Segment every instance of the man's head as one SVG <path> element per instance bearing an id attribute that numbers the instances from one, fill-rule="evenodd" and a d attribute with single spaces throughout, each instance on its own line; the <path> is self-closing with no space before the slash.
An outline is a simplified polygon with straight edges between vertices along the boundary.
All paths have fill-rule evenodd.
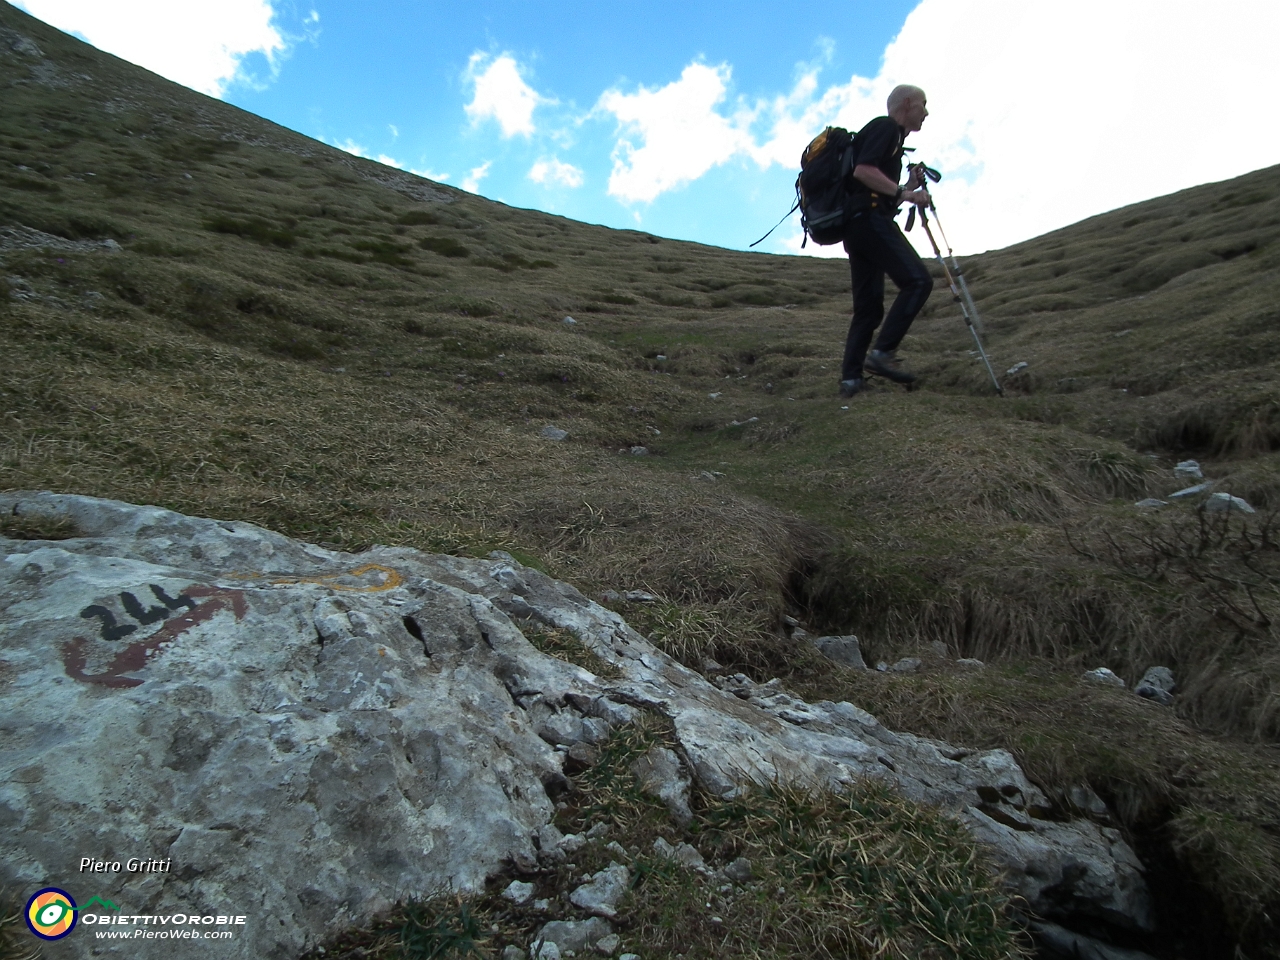
<path id="1" fill-rule="evenodd" d="M 889 95 L 887 103 L 887 114 L 908 132 L 920 131 L 924 119 L 928 116 L 925 92 L 918 87 L 904 84 L 894 88 Z"/>

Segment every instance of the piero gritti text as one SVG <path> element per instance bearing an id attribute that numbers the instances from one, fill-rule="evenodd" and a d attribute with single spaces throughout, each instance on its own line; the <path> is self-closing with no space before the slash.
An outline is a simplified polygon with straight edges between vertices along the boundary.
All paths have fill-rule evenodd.
<path id="1" fill-rule="evenodd" d="M 172 858 L 159 859 L 155 858 L 130 858 L 126 861 L 114 860 L 97 860 L 88 857 L 79 859 L 79 873 L 118 873 L 122 872 L 135 873 L 166 873 L 171 872 Z"/>

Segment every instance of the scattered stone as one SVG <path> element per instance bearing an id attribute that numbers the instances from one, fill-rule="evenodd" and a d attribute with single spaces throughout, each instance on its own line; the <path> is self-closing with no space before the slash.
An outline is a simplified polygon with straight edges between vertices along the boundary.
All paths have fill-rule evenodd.
<path id="1" fill-rule="evenodd" d="M 1184 460 L 1175 465 L 1174 470 L 1175 476 L 1179 478 L 1199 480 L 1204 478 L 1200 466 L 1196 460 Z"/>
<path id="2" fill-rule="evenodd" d="M 971 658 L 960 658 L 955 661 L 956 666 L 968 669 L 985 669 L 985 663 L 979 659 Z"/>
<path id="3" fill-rule="evenodd" d="M 616 591 L 611 589 L 606 589 L 600 596 L 601 603 L 616 603 L 620 602 L 624 599 L 622 595 Z"/>
<path id="4" fill-rule="evenodd" d="M 743 421 L 734 420 L 728 425 L 731 427 L 743 426 L 754 422 L 758 422 L 759 418 L 760 417 L 755 416 Z"/>
<path id="5" fill-rule="evenodd" d="M 628 590 L 625 595 L 626 600 L 631 602 L 648 603 L 652 603 L 657 602 L 658 598 L 654 595 L 646 591 L 640 590 Z"/>
<path id="6" fill-rule="evenodd" d="M 654 359 L 660 361 L 664 361 L 667 359 L 666 355 L 656 355 Z"/>
<path id="7" fill-rule="evenodd" d="M 533 901 L 533 906 L 534 910 L 544 913 L 549 911 L 550 907 L 550 899 L 538 899 Z"/>
<path id="8" fill-rule="evenodd" d="M 654 745 L 645 755 L 631 763 L 631 770 L 638 780 L 643 791 L 660 799 L 681 825 L 688 825 L 692 820 L 692 813 L 689 804 L 690 779 L 684 770 L 677 755 L 669 748 Z"/>
<path id="9" fill-rule="evenodd" d="M 1153 666 L 1146 671 L 1134 691 L 1137 696 L 1153 700 L 1165 706 L 1171 705 L 1173 701 L 1172 693 L 1176 686 L 1173 674 L 1169 668 L 1161 666 Z"/>
<path id="10" fill-rule="evenodd" d="M 630 883 L 630 873 L 627 867 L 611 861 L 609 866 L 593 875 L 588 882 L 575 889 L 570 895 L 571 903 L 597 916 L 612 919 L 617 916 L 617 906 L 627 891 Z"/>
<path id="11" fill-rule="evenodd" d="M 1170 499 L 1182 499 L 1192 497 L 1208 491 L 1213 487 L 1214 481 L 1204 481 L 1206 482 L 1182 489 L 1170 495 Z"/>
<path id="12" fill-rule="evenodd" d="M 753 869 L 751 861 L 745 857 L 739 857 L 727 865 L 724 869 L 724 874 L 731 880 L 737 883 L 746 883 L 753 879 Z"/>
<path id="13" fill-rule="evenodd" d="M 708 394 L 709 398 L 713 399 L 713 400 L 717 399 L 721 396 L 721 392 L 713 392 Z"/>
<path id="14" fill-rule="evenodd" d="M 587 839 L 591 840 L 600 839 L 606 837 L 610 831 L 609 824 L 603 821 L 590 827 L 585 835 Z"/>
<path id="15" fill-rule="evenodd" d="M 1218 492 L 1210 495 L 1205 504 L 1205 511 L 1210 512 L 1227 512 L 1233 510 L 1251 514 L 1256 512 L 1254 508 L 1242 498 L 1236 497 L 1224 492 Z"/>
<path id="16" fill-rule="evenodd" d="M 523 904 L 528 902 L 532 897 L 535 888 L 534 884 L 515 880 L 510 883 L 503 891 L 502 896 L 515 904 Z"/>
<path id="17" fill-rule="evenodd" d="M 596 942 L 595 947 L 596 952 L 601 955 L 606 957 L 611 956 L 618 950 L 622 939 L 616 934 L 613 933 L 601 938 Z"/>
<path id="18" fill-rule="evenodd" d="M 623 953 L 617 960 L 641 960 L 640 956 L 636 954 L 632 953 Z"/>
<path id="19" fill-rule="evenodd" d="M 556 441 L 564 441 L 569 435 L 568 431 L 556 427 L 552 425 L 546 425 L 541 429 L 540 434 L 544 438 Z"/>
<path id="20" fill-rule="evenodd" d="M 528 956 L 525 951 L 514 945 L 507 945 L 503 950 L 501 956 L 501 960 L 528 960 Z"/>
<path id="21" fill-rule="evenodd" d="M 1082 679 L 1092 682 L 1123 688 L 1126 686 L 1124 681 L 1107 667 L 1101 667 L 1084 673 Z"/>
<path id="22" fill-rule="evenodd" d="M 538 940 L 556 944 L 563 955 L 571 951 L 579 956 L 588 950 L 594 949 L 602 938 L 610 936 L 613 932 L 611 925 L 605 920 L 598 917 L 592 917 L 581 921 L 554 920 L 542 925 L 537 934 Z"/>
<path id="23" fill-rule="evenodd" d="M 711 872 L 699 851 L 689 843 L 681 842 L 674 847 L 674 856 L 676 860 L 689 869 L 705 875 Z"/>
<path id="24" fill-rule="evenodd" d="M 630 859 L 630 854 L 621 844 L 616 841 L 610 841 L 605 847 L 606 852 L 624 860 Z"/>
<path id="25" fill-rule="evenodd" d="M 1006 376 L 1013 376 L 1028 368 L 1030 363 L 1023 361 L 1017 363 L 1006 371 Z"/>
<path id="26" fill-rule="evenodd" d="M 827 658 L 842 665 L 858 669 L 867 669 L 861 653 L 858 637 L 854 635 L 844 636 L 825 636 L 814 639 L 812 644 Z"/>
<path id="27" fill-rule="evenodd" d="M 1153 498 L 1147 498 L 1135 503 L 1135 506 L 1139 508 L 1145 508 L 1156 509 L 1167 505 L 1166 501 Z"/>
<path id="28" fill-rule="evenodd" d="M 888 668 L 888 672 L 901 673 L 913 673 L 919 671 L 922 665 L 920 658 L 912 657 L 901 659 Z"/>
<path id="29" fill-rule="evenodd" d="M 798 641 L 808 640 L 810 636 L 807 631 L 802 628 L 795 628 L 791 634 L 791 639 Z"/>
<path id="30" fill-rule="evenodd" d="M 577 321 L 569 315 L 563 318 L 563 323 L 567 325 L 576 325 Z"/>
<path id="31" fill-rule="evenodd" d="M 535 941 L 530 946 L 531 960 L 562 960 L 563 955 L 558 945 L 553 941 Z"/>
<path id="32" fill-rule="evenodd" d="M 889 667 L 888 663 L 882 660 L 877 662 L 875 669 L 879 672 L 884 672 L 888 671 Z"/>
<path id="33" fill-rule="evenodd" d="M 643 456 L 648 455 L 649 452 L 646 446 L 637 445 L 630 447 L 630 454 L 634 456 Z"/>
<path id="34" fill-rule="evenodd" d="M 713 473 L 709 471 L 704 470 L 699 473 L 700 478 L 713 482 L 717 479 Z"/>

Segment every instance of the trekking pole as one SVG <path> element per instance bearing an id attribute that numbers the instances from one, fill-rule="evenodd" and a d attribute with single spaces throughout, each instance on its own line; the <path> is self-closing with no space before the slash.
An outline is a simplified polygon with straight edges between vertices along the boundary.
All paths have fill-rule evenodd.
<path id="1" fill-rule="evenodd" d="M 928 216 L 924 207 L 919 207 L 920 220 L 933 249 L 937 260 L 942 267 L 955 301 L 960 304 L 963 317 L 971 333 L 997 393 L 1003 397 L 1003 390 L 992 368 L 980 338 L 977 322 L 977 312 L 968 293 L 967 288 L 963 287 L 963 279 L 958 284 L 945 260 L 929 226 Z M 909 216 L 907 229 L 909 230 L 913 218 Z M 916 209 L 913 205 L 912 214 Z"/>
<path id="2" fill-rule="evenodd" d="M 979 332 L 983 332 L 983 328 L 979 318 L 976 306 L 969 290 L 958 261 L 953 251 L 931 197 L 929 207 L 934 217 L 934 221 L 937 226 L 945 244 L 961 293 L 971 312 L 975 325 Z"/>

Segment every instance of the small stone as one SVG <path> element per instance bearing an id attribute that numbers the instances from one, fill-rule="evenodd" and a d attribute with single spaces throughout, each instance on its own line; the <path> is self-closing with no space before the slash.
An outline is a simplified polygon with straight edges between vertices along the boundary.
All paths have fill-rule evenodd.
<path id="1" fill-rule="evenodd" d="M 968 669 L 985 669 L 985 663 L 979 659 L 971 658 L 961 658 L 954 661 L 957 666 Z"/>
<path id="2" fill-rule="evenodd" d="M 809 639 L 810 634 L 802 628 L 796 628 L 792 631 L 791 638 L 794 640 L 800 641 Z"/>
<path id="3" fill-rule="evenodd" d="M 1213 487 L 1213 481 L 1206 481 L 1206 482 L 1182 489 L 1170 495 L 1170 499 L 1182 499 L 1195 496 L 1208 491 Z"/>
<path id="4" fill-rule="evenodd" d="M 514 945 L 507 945 L 503 950 L 501 955 L 501 960 L 528 960 L 528 956 L 525 951 Z"/>
<path id="5" fill-rule="evenodd" d="M 1256 512 L 1254 508 L 1242 498 L 1236 497 L 1224 492 L 1211 494 L 1205 504 L 1205 511 L 1210 512 L 1219 512 L 1238 511 L 1251 514 Z"/>
<path id="6" fill-rule="evenodd" d="M 630 447 L 630 454 L 634 456 L 643 456 L 648 455 L 649 452 L 645 446 L 639 445 Z"/>
<path id="7" fill-rule="evenodd" d="M 656 602 L 658 598 L 654 595 L 646 591 L 640 590 L 628 590 L 625 595 L 626 600 L 631 602 L 650 603 Z"/>
<path id="8" fill-rule="evenodd" d="M 690 844 L 681 842 L 674 849 L 674 858 L 688 868 L 703 874 L 709 874 L 710 870 L 707 866 L 704 859 L 698 850 Z"/>
<path id="9" fill-rule="evenodd" d="M 546 425 L 541 429 L 540 434 L 544 438 L 556 441 L 563 441 L 569 436 L 569 432 L 551 425 Z"/>
<path id="10" fill-rule="evenodd" d="M 617 960 L 640 960 L 639 955 L 632 953 L 623 953 Z"/>
<path id="11" fill-rule="evenodd" d="M 721 392 L 713 392 L 708 394 L 709 398 L 713 399 L 713 400 L 717 399 L 721 396 Z"/>
<path id="12" fill-rule="evenodd" d="M 550 899 L 538 899 L 533 901 L 533 908 L 539 912 L 547 912 L 550 908 Z"/>
<path id="13" fill-rule="evenodd" d="M 620 946 L 620 937 L 616 934 L 611 933 L 597 941 L 595 945 L 595 949 L 597 953 L 603 956 L 611 956 Z"/>
<path id="14" fill-rule="evenodd" d="M 1169 668 L 1161 666 L 1155 666 L 1148 669 L 1134 690 L 1135 694 L 1146 699 L 1150 699 L 1166 706 L 1171 705 L 1173 701 L 1172 693 L 1176 686 L 1172 672 Z"/>
<path id="15" fill-rule="evenodd" d="M 594 840 L 607 836 L 610 830 L 609 824 L 605 822 L 600 822 L 588 829 L 585 835 L 587 839 Z"/>
<path id="16" fill-rule="evenodd" d="M 624 847 L 616 841 L 610 841 L 605 847 L 606 852 L 625 860 L 630 856 Z"/>
<path id="17" fill-rule="evenodd" d="M 866 664 L 863 659 L 860 648 L 858 637 L 853 635 L 845 636 L 825 636 L 816 638 L 812 641 L 815 647 L 827 658 L 842 665 L 857 669 L 866 669 Z"/>
<path id="18" fill-rule="evenodd" d="M 739 883 L 748 883 L 753 877 L 753 870 L 751 861 L 745 857 L 739 857 L 733 861 L 724 868 L 724 873 L 729 879 Z"/>
<path id="19" fill-rule="evenodd" d="M 531 946 L 531 950 L 532 960 L 562 960 L 563 955 L 558 945 L 552 941 L 535 941 Z"/>
<path id="20" fill-rule="evenodd" d="M 654 745 L 644 756 L 637 758 L 629 767 L 639 781 L 644 792 L 661 800 L 678 822 L 686 826 L 693 818 L 689 804 L 690 778 L 684 770 L 678 757 L 672 750 Z"/>
<path id="21" fill-rule="evenodd" d="M 563 955 L 581 955 L 586 951 L 594 948 L 602 938 L 612 935 L 613 931 L 608 921 L 595 917 L 580 921 L 554 920 L 543 925 L 537 933 L 537 939 L 546 942 L 556 943 Z"/>
<path id="22" fill-rule="evenodd" d="M 598 916 L 611 919 L 617 916 L 617 906 L 629 888 L 630 873 L 627 867 L 612 861 L 607 868 L 593 875 L 588 882 L 575 889 L 570 895 L 570 903 Z"/>
<path id="23" fill-rule="evenodd" d="M 1029 368 L 1029 363 L 1025 361 L 1020 361 L 1006 371 L 1006 376 L 1013 376 L 1019 373 L 1023 370 Z"/>
<path id="24" fill-rule="evenodd" d="M 888 672 L 903 673 L 909 673 L 916 672 L 922 667 L 922 662 L 919 658 L 911 657 L 901 659 L 888 668 Z"/>
<path id="25" fill-rule="evenodd" d="M 1167 505 L 1166 501 L 1153 498 L 1147 498 L 1135 503 L 1135 507 L 1147 509 L 1156 509 Z"/>
<path id="26" fill-rule="evenodd" d="M 502 896 L 515 904 L 523 904 L 528 902 L 531 898 L 535 888 L 534 884 L 515 880 L 510 883 L 503 891 Z"/>
<path id="27" fill-rule="evenodd" d="M 1105 667 L 1101 667 L 1086 672 L 1082 678 L 1088 681 L 1123 688 L 1125 687 L 1125 682 L 1111 670 Z"/>
<path id="28" fill-rule="evenodd" d="M 1204 478 L 1200 466 L 1196 460 L 1185 460 L 1175 465 L 1174 470 L 1175 477 L 1197 480 Z"/>
<path id="29" fill-rule="evenodd" d="M 576 325 L 577 321 L 569 315 L 563 318 L 563 323 L 567 325 Z"/>

